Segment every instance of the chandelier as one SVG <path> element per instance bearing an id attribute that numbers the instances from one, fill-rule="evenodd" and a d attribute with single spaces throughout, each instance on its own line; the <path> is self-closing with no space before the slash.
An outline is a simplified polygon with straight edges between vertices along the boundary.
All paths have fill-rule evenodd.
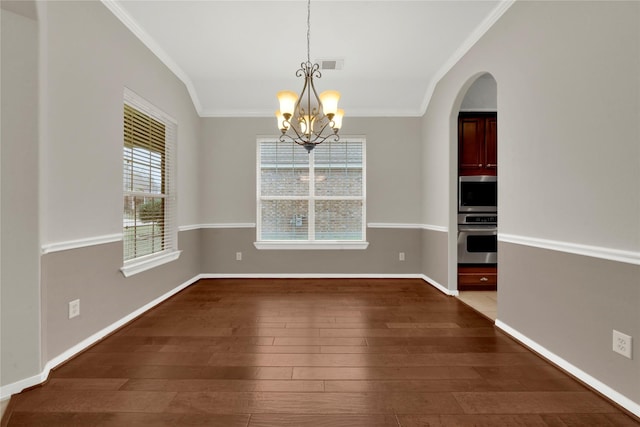
<path id="1" fill-rule="evenodd" d="M 309 152 L 316 146 L 331 137 L 333 142 L 339 140 L 338 132 L 341 127 L 344 111 L 338 108 L 339 92 L 332 90 L 327 90 L 318 95 L 314 83 L 314 78 L 321 78 L 320 66 L 316 63 L 312 64 L 310 60 L 310 0 L 308 0 L 307 15 L 307 61 L 301 63 L 301 68 L 296 71 L 296 77 L 304 77 L 304 86 L 299 96 L 293 91 L 280 91 L 277 95 L 281 109 L 276 112 L 278 127 L 282 133 L 279 139 L 281 142 L 290 141 L 302 146 Z"/>

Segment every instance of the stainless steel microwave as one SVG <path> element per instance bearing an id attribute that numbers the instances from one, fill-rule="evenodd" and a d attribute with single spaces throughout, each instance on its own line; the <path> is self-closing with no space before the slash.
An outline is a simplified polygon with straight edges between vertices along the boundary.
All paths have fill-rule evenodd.
<path id="1" fill-rule="evenodd" d="M 482 176 L 463 176 L 459 177 L 458 197 L 458 212 L 497 212 L 497 176 L 480 175 Z"/>

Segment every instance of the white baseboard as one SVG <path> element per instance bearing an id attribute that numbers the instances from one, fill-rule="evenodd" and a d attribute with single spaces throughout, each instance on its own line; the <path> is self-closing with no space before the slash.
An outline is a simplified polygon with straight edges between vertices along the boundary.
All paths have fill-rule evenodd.
<path id="1" fill-rule="evenodd" d="M 201 277 L 198 275 L 143 306 L 126 316 L 92 335 L 47 362 L 42 372 L 34 376 L 0 387 L 0 400 L 9 399 L 11 395 L 19 393 L 25 389 L 42 383 L 47 380 L 51 370 L 97 342 L 124 325 L 192 284 L 198 281 Z"/>
<path id="2" fill-rule="evenodd" d="M 516 330 L 512 328 L 500 320 L 496 320 L 495 325 L 506 333 L 522 343 L 549 361 L 572 375 L 624 408 L 636 416 L 640 417 L 640 404 L 633 401 L 572 364 Z"/>
<path id="3" fill-rule="evenodd" d="M 332 274 L 322 273 L 278 274 L 261 274 L 257 273 L 253 274 L 247 274 L 242 273 L 238 274 L 201 274 L 199 278 L 207 278 L 211 279 L 220 278 L 369 278 L 373 279 L 378 278 L 416 278 L 421 279 L 445 294 L 451 296 L 458 296 L 459 292 L 456 290 L 450 290 L 424 274 L 372 274 L 368 273 L 360 274 Z"/>
<path id="4" fill-rule="evenodd" d="M 423 280 L 437 289 L 443 293 L 450 296 L 458 296 L 460 291 L 456 290 L 452 290 L 438 283 L 438 282 L 423 274 L 419 275 Z"/>
<path id="5" fill-rule="evenodd" d="M 328 273 L 288 273 L 284 274 L 274 273 L 236 273 L 209 274 L 205 273 L 200 275 L 200 278 L 205 279 L 228 278 L 369 278 L 373 279 L 378 278 L 383 278 L 387 279 L 392 278 L 423 278 L 423 276 L 419 274 L 372 274 L 368 273 L 358 274 Z"/>

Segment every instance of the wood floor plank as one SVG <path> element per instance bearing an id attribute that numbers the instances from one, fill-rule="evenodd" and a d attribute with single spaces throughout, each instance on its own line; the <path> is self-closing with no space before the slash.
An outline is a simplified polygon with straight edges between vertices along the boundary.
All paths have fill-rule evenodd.
<path id="1" fill-rule="evenodd" d="M 492 327 L 485 327 L 481 328 L 458 328 L 420 329 L 416 328 L 406 329 L 386 329 L 382 328 L 378 329 L 319 329 L 320 337 L 426 337 L 449 336 L 465 337 L 470 336 L 493 336 L 495 333 Z"/>
<path id="2" fill-rule="evenodd" d="M 280 414 L 256 414 L 251 417 L 249 427 L 352 427 L 398 427 L 398 423 L 396 417 L 392 415 L 302 415 Z"/>
<path id="3" fill-rule="evenodd" d="M 73 366 L 63 367 L 52 374 L 54 378 L 134 378 L 138 379 L 145 378 L 190 379 L 237 379 L 242 380 L 265 379 L 286 380 L 291 379 L 293 367 L 220 367 L 208 366 L 204 367 L 198 366 L 158 366 L 154 365 L 138 366 L 86 366 Z"/>
<path id="4" fill-rule="evenodd" d="M 439 366 L 471 366 L 475 367 L 494 366 L 523 366 L 544 365 L 543 361 L 536 356 L 528 353 L 474 353 L 410 354 L 305 354 L 243 354 L 215 353 L 209 360 L 209 365 L 216 366 L 278 366 L 309 367 L 363 367 L 367 366 L 380 367 L 416 367 Z M 114 363 L 130 363 L 123 361 L 114 361 Z"/>
<path id="5" fill-rule="evenodd" d="M 401 380 L 328 380 L 324 382 L 324 389 L 328 392 L 380 392 L 384 393 L 395 392 L 451 392 L 456 391 L 460 392 L 467 391 L 526 391 L 528 388 L 517 380 L 507 380 L 499 382 L 491 382 L 481 379 L 435 379 L 419 380 L 415 379 Z"/>
<path id="6" fill-rule="evenodd" d="M 369 353 L 394 354 L 398 353 L 403 354 L 409 353 L 408 347 L 404 346 L 340 346 L 325 345 L 319 346 L 320 350 L 320 353 L 333 354 L 354 354 Z"/>
<path id="7" fill-rule="evenodd" d="M 11 426 L 20 427 L 129 427 L 196 427 L 204 426 L 211 427 L 247 427 L 250 415 L 224 415 L 190 414 L 148 413 L 121 413 L 117 412 L 99 413 L 71 413 L 67 412 L 57 413 L 29 413 L 22 412 L 11 415 Z"/>
<path id="8" fill-rule="evenodd" d="M 324 391 L 324 382 L 319 380 L 313 381 L 301 380 L 297 381 L 285 380 L 217 380 L 195 379 L 131 379 L 119 389 L 121 390 L 140 391 L 164 391 L 187 392 L 320 392 Z"/>
<path id="9" fill-rule="evenodd" d="M 578 413 L 582 414 L 597 413 L 608 413 L 617 412 L 616 408 L 595 394 L 583 390 L 583 392 L 454 392 L 453 395 L 468 414 L 521 414 L 544 413 Z"/>
<path id="10" fill-rule="evenodd" d="M 398 419 L 400 427 L 423 427 L 427 426 L 436 427 L 500 427 L 504 426 L 515 427 L 549 427 L 539 415 L 399 415 Z M 591 426 L 588 423 L 581 427 Z"/>
<path id="11" fill-rule="evenodd" d="M 293 367 L 293 379 L 316 380 L 385 380 L 392 379 L 401 380 L 424 379 L 475 379 L 480 378 L 479 374 L 471 367 L 457 367 L 437 366 L 427 367 L 422 366 L 418 367 L 316 367 Z"/>
<path id="12" fill-rule="evenodd" d="M 334 338 L 312 337 L 276 337 L 273 342 L 274 345 L 286 346 L 291 345 L 297 346 L 304 345 L 336 346 L 366 346 L 368 341 L 364 338 Z"/>
<path id="13" fill-rule="evenodd" d="M 202 352 L 177 353 L 161 352 L 139 352 L 133 353 L 117 352 L 111 353 L 88 353 L 83 355 L 79 360 L 80 363 L 95 366 L 117 366 L 121 365 L 134 366 L 143 366 L 147 365 L 162 366 L 207 366 L 212 353 Z"/>
<path id="14" fill-rule="evenodd" d="M 605 414 L 544 414 L 539 415 L 548 427 L 579 427 L 588 426 L 611 427 L 637 427 L 639 423 L 626 414 L 618 413 L 609 413 Z"/>
<path id="15" fill-rule="evenodd" d="M 35 390 L 30 394 L 28 399 L 21 399 L 16 402 L 14 412 L 155 412 L 163 412 L 176 396 L 175 392 L 116 391 L 74 390 L 51 390 L 42 388 Z"/>
<path id="16" fill-rule="evenodd" d="M 53 378 L 48 381 L 47 387 L 53 390 L 119 390 L 129 380 L 126 378 Z"/>
<path id="17" fill-rule="evenodd" d="M 456 299 L 443 294 L 418 279 L 205 279 L 187 288 L 51 372 L 48 383 L 13 397 L 2 426 L 87 427 L 141 426 L 288 427 L 544 426 L 549 427 L 640 426 L 638 421 L 502 333 L 489 320 Z"/>
<path id="18" fill-rule="evenodd" d="M 429 329 L 440 328 L 459 328 L 460 326 L 455 323 L 451 323 L 443 322 L 445 323 L 429 322 L 387 322 L 386 325 L 388 328 L 395 329 L 418 329 L 425 328 Z"/>
<path id="19" fill-rule="evenodd" d="M 168 412 L 178 413 L 257 414 L 279 413 L 304 414 L 394 414 L 393 401 L 385 395 L 377 393 L 275 393 L 268 392 L 252 393 L 188 392 L 184 392 L 177 395 L 168 408 Z"/>

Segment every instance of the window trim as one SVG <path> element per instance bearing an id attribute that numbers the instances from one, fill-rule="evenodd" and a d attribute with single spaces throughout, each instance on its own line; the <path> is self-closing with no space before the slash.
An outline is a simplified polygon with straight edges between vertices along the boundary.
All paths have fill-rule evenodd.
<path id="1" fill-rule="evenodd" d="M 165 226 L 169 228 L 165 232 L 165 236 L 170 236 L 171 246 L 161 251 L 141 256 L 124 261 L 120 270 L 126 278 L 178 259 L 182 251 L 178 247 L 177 202 L 176 164 L 177 158 L 177 121 L 154 105 L 131 90 L 125 87 L 124 90 L 123 105 L 128 105 L 165 125 L 165 152 L 173 159 L 164 175 L 167 179 L 164 199 L 169 202 L 165 208 Z M 123 233 L 123 255 L 124 253 L 124 231 Z M 125 193 L 123 189 L 123 200 Z"/>
<path id="2" fill-rule="evenodd" d="M 165 251 L 155 253 L 137 258 L 124 262 L 124 265 L 119 269 L 126 278 L 134 275 L 151 269 L 178 259 L 182 251 L 180 250 L 163 250 Z"/>
<path id="3" fill-rule="evenodd" d="M 269 241 L 257 241 L 253 243 L 255 247 L 260 250 L 362 250 L 367 249 L 369 242 L 365 241 L 301 241 L 297 242 L 293 241 L 283 241 L 271 240 Z"/>
<path id="4" fill-rule="evenodd" d="M 281 196 L 276 199 L 288 200 L 308 200 L 312 198 L 326 200 L 361 200 L 363 205 L 362 216 L 362 240 L 261 240 L 262 225 L 261 210 L 261 174 L 260 151 L 261 143 L 278 141 L 278 136 L 262 136 L 257 138 L 256 149 L 256 240 L 253 245 L 259 250 L 365 250 L 369 244 L 366 237 L 367 226 L 366 219 L 366 139 L 365 135 L 352 135 L 348 136 L 341 136 L 341 141 L 361 142 L 363 155 L 362 162 L 362 196 L 331 196 L 316 198 L 311 191 L 305 196 Z M 315 173 L 316 165 L 310 162 L 309 173 L 311 177 Z M 309 212 L 310 222 L 315 218 L 315 212 Z M 311 229 L 309 235 L 315 237 Z"/>

